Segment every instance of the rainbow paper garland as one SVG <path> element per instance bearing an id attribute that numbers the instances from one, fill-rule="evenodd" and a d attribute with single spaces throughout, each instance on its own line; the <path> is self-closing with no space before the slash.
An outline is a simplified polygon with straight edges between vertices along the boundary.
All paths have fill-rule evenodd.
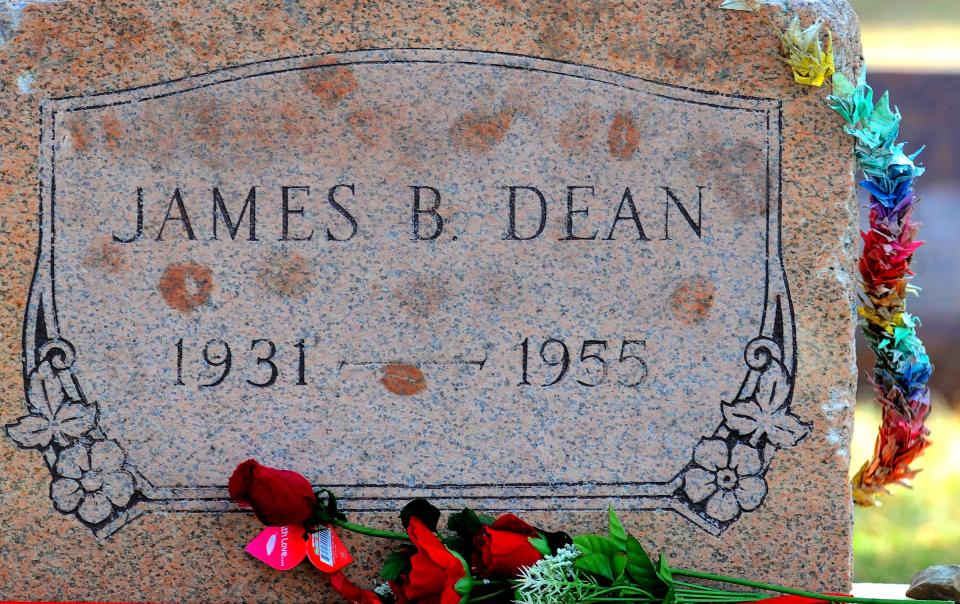
<path id="1" fill-rule="evenodd" d="M 873 91 L 862 74 L 856 86 L 838 72 L 833 78 L 833 93 L 827 103 L 846 120 L 845 131 L 856 138 L 855 156 L 865 179 L 858 184 L 870 193 L 869 210 L 870 229 L 862 235 L 864 246 L 859 263 L 863 292 L 859 309 L 862 330 L 876 358 L 872 379 L 877 399 L 882 407 L 882 421 L 872 459 L 865 463 L 853 478 L 853 500 L 860 505 L 874 505 L 889 484 L 903 484 L 917 473 L 909 465 L 930 443 L 924 422 L 930 410 L 930 398 L 927 383 L 932 372 L 930 360 L 916 332 L 919 320 L 906 312 L 906 295 L 918 292 L 909 282 L 914 273 L 909 269 L 913 254 L 922 244 L 916 237 L 919 225 L 910 219 L 917 200 L 912 190 L 914 182 L 925 170 L 913 162 L 922 149 L 908 156 L 903 151 L 904 143 L 897 143 L 901 117 L 899 111 L 890 109 L 888 92 L 873 104 Z"/>
<path id="2" fill-rule="evenodd" d="M 876 357 L 872 379 L 877 399 L 882 408 L 882 421 L 872 458 L 862 466 L 852 480 L 854 502 L 860 505 L 877 505 L 880 495 L 888 493 L 886 486 L 894 484 L 905 485 L 918 472 L 909 466 L 929 444 L 929 431 L 924 422 L 930 411 L 930 397 L 927 383 L 932 372 L 932 365 L 916 332 L 919 320 L 906 312 L 906 295 L 918 292 L 909 282 L 913 275 L 910 266 L 914 252 L 923 244 L 915 239 L 919 225 L 910 219 L 917 200 L 912 190 L 914 182 L 925 170 L 913 162 L 923 148 L 908 156 L 903 151 L 904 143 L 897 143 L 901 118 L 899 110 L 891 110 L 887 92 L 874 105 L 872 88 L 866 83 L 864 70 L 855 86 L 843 74 L 836 72 L 831 33 L 826 31 L 826 43 L 822 42 L 822 21 L 818 20 L 806 28 L 801 27 L 799 17 L 794 15 L 786 29 L 781 31 L 768 19 L 763 19 L 779 32 L 783 53 L 780 59 L 790 66 L 796 83 L 820 87 L 832 75 L 833 94 L 827 97 L 828 105 L 846 120 L 845 131 L 856 139 L 855 156 L 865 179 L 858 184 L 869 193 L 870 228 L 862 235 L 864 246 L 859 263 L 863 292 L 858 312 L 862 331 Z M 722 0 L 721 9 L 755 12 L 773 0 Z"/>

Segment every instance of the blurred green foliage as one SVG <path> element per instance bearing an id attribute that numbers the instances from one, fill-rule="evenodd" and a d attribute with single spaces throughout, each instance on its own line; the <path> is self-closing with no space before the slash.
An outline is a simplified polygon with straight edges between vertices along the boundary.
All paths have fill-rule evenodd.
<path id="1" fill-rule="evenodd" d="M 960 414 L 949 411 L 945 402 L 935 400 L 933 413 L 929 421 L 933 443 L 918 460 L 915 466 L 924 469 L 914 480 L 913 489 L 894 487 L 892 496 L 884 497 L 882 506 L 874 508 L 859 508 L 855 510 L 854 544 L 855 582 L 908 583 L 913 575 L 927 566 L 935 564 L 960 564 Z M 852 456 L 853 471 L 857 469 L 871 454 L 880 418 L 879 410 L 871 401 L 858 402 Z"/>

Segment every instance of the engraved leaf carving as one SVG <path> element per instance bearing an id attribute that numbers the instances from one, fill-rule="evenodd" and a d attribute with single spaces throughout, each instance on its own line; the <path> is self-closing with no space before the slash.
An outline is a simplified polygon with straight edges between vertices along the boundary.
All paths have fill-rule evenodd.
<path id="1" fill-rule="evenodd" d="M 50 423 L 49 419 L 39 416 L 29 415 L 21 418 L 14 424 L 8 424 L 6 427 L 7 434 L 12 439 L 22 448 L 42 448 L 48 445 L 51 439 Z"/>
<path id="2" fill-rule="evenodd" d="M 794 446 L 807 435 L 810 427 L 802 422 L 785 408 L 778 409 L 764 408 L 752 400 L 748 400 L 722 405 L 725 422 L 728 428 L 743 435 L 752 435 L 751 442 L 755 444 L 764 434 L 770 443 L 779 448 L 788 448 Z"/>
<path id="3" fill-rule="evenodd" d="M 56 411 L 66 398 L 59 377 L 49 363 L 45 362 L 38 366 L 30 376 L 27 392 L 28 404 L 31 412 L 46 417 L 53 417 Z"/>
<path id="4" fill-rule="evenodd" d="M 50 416 L 43 412 L 39 414 L 24 416 L 15 423 L 6 426 L 7 434 L 23 448 L 42 448 L 47 446 L 53 441 L 62 446 L 66 445 L 90 431 L 96 423 L 97 409 L 95 405 L 90 406 L 79 403 L 69 403 L 61 406 Z"/>
<path id="5" fill-rule="evenodd" d="M 754 397 L 757 403 L 766 410 L 774 410 L 786 405 L 791 391 L 789 377 L 782 365 L 777 361 L 772 361 L 759 377 Z"/>

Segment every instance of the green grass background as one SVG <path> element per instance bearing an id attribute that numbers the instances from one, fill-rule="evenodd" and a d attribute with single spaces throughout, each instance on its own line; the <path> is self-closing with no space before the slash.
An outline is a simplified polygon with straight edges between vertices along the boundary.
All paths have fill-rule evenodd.
<path id="1" fill-rule="evenodd" d="M 913 489 L 892 487 L 893 496 L 884 497 L 882 506 L 873 508 L 856 508 L 855 513 L 854 540 L 855 582 L 908 583 L 915 573 L 932 564 L 960 564 L 960 415 L 949 410 L 947 402 L 934 400 L 934 411 L 929 421 L 934 443 L 914 465 L 923 469 L 913 482 Z M 852 456 L 852 471 L 856 470 L 871 454 L 880 419 L 879 410 L 870 400 L 858 402 Z"/>

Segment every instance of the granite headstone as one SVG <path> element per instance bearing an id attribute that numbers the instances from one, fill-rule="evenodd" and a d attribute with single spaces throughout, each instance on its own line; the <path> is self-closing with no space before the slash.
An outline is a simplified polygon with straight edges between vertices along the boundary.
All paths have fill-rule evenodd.
<path id="1" fill-rule="evenodd" d="M 171 600 L 330 600 L 314 570 L 278 574 L 242 552 L 257 523 L 230 504 L 224 485 L 234 465 L 248 457 L 301 472 L 318 486 L 334 488 L 351 514 L 369 524 L 391 526 L 404 499 L 426 496 L 443 508 L 520 512 L 545 528 L 599 529 L 611 503 L 642 542 L 681 564 L 814 588 L 849 588 L 851 514 L 847 475 L 854 383 L 852 305 L 856 220 L 850 145 L 823 100 L 826 91 L 796 85 L 775 55 L 777 38 L 758 15 L 720 11 L 717 0 L 498 2 L 213 2 L 202 8 L 161 3 L 36 3 L 6 14 L 0 51 L 2 284 L 2 473 L 0 481 L 0 598 Z M 794 2 L 805 20 L 823 17 L 832 31 L 840 69 L 858 70 L 858 26 L 845 1 Z M 356 559 L 348 574 L 369 585 L 383 550 L 346 534 Z"/>

